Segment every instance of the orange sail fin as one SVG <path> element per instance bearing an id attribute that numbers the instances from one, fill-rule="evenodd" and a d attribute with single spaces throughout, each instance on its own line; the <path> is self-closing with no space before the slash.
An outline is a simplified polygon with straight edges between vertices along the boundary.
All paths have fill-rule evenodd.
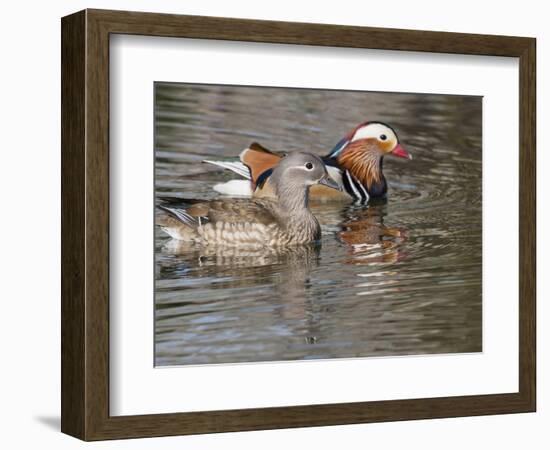
<path id="1" fill-rule="evenodd" d="M 258 178 L 261 174 L 277 165 L 283 154 L 274 153 L 257 143 L 253 143 L 240 154 L 240 159 L 249 169 L 254 190 L 255 189 Z"/>

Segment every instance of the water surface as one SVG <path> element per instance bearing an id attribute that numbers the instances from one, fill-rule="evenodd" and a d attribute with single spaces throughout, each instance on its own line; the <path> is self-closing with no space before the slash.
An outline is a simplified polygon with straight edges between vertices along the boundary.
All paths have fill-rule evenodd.
<path id="1" fill-rule="evenodd" d="M 211 185 L 237 177 L 200 161 L 234 156 L 254 140 L 276 151 L 304 150 L 324 155 L 354 126 L 366 120 L 381 120 L 394 126 L 404 147 L 415 157 L 412 161 L 385 157 L 384 172 L 389 184 L 388 201 L 365 206 L 349 205 L 311 206 L 322 224 L 323 236 L 321 244 L 279 251 L 271 249 L 255 252 L 209 250 L 193 245 L 181 245 L 156 229 L 155 360 L 156 366 L 446 353 L 482 351 L 481 304 L 481 186 L 482 164 L 481 137 L 481 97 L 332 91 L 157 83 L 155 98 L 155 187 L 157 197 L 210 199 L 218 196 Z"/>

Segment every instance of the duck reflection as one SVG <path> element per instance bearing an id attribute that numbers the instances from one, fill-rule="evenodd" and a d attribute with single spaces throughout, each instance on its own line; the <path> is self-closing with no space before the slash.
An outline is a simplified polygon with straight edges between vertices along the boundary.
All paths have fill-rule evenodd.
<path id="1" fill-rule="evenodd" d="M 318 264 L 320 249 L 320 245 L 315 243 L 285 247 L 244 248 L 233 246 L 202 246 L 191 242 L 169 239 L 162 247 L 162 253 L 176 257 L 173 261 L 178 261 L 178 256 L 182 257 L 181 261 L 195 260 L 195 265 L 204 269 L 211 268 L 218 268 L 223 270 L 239 269 L 241 268 L 245 270 L 260 267 L 276 265 L 284 265 L 290 268 L 305 267 Z M 235 274 L 240 271 L 236 270 Z"/>
<path id="2" fill-rule="evenodd" d="M 361 265 L 383 263 L 393 263 L 402 260 L 405 256 L 402 244 L 407 241 L 408 236 L 405 228 L 386 226 L 383 221 L 386 214 L 386 205 L 381 203 L 353 211 L 341 225 L 342 229 L 337 236 L 338 240 L 347 246 L 349 258 L 346 260 L 346 264 Z"/>
<path id="3" fill-rule="evenodd" d="M 202 246 L 191 243 L 174 240 L 168 240 L 162 248 L 162 254 L 173 256 L 169 259 L 163 258 L 159 265 L 159 278 L 178 278 L 189 276 L 196 278 L 203 278 L 214 277 L 225 281 L 212 284 L 211 289 L 222 289 L 240 287 L 258 287 L 274 283 L 280 293 L 289 298 L 296 298 L 302 296 L 307 289 L 311 268 L 319 266 L 320 244 L 311 244 L 292 246 L 284 248 L 251 248 L 245 249 L 236 247 Z"/>
<path id="4" fill-rule="evenodd" d="M 315 296 L 310 293 L 311 283 L 310 276 L 312 270 L 319 266 L 321 244 L 311 244 L 277 248 L 242 249 L 237 247 L 203 246 L 171 239 L 161 247 L 162 259 L 157 260 L 157 281 L 171 279 L 180 283 L 186 279 L 195 284 L 200 280 L 217 280 L 209 285 L 209 289 L 218 290 L 222 294 L 229 289 L 255 289 L 259 297 L 251 307 L 256 308 L 264 302 L 270 311 L 268 320 L 264 317 L 265 327 L 273 327 L 276 323 L 280 333 L 292 335 L 300 328 L 304 344 L 315 343 L 317 317 L 315 304 Z M 269 296 L 263 296 L 266 289 L 269 289 Z"/>

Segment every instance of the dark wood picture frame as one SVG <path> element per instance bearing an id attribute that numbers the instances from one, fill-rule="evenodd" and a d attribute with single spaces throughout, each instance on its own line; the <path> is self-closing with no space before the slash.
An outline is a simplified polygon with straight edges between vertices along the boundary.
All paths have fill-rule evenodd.
<path id="1" fill-rule="evenodd" d="M 536 40 L 531 38 L 296 23 L 99 10 L 87 10 L 62 18 L 62 408 L 61 427 L 63 432 L 85 440 L 95 440 L 330 425 L 525 412 L 536 411 L 536 382 L 535 283 L 536 279 L 535 76 Z M 126 416 L 109 416 L 109 38 L 110 34 L 122 34 L 376 49 L 514 57 L 519 57 L 520 87 L 519 116 L 520 122 L 519 156 L 520 160 L 519 213 L 519 391 L 515 393 L 298 406 L 218 411 Z"/>

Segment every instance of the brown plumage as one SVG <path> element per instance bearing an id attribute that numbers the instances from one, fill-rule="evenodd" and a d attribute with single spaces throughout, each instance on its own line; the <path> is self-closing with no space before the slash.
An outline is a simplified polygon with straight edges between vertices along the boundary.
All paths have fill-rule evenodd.
<path id="1" fill-rule="evenodd" d="M 281 159 L 270 178 L 275 196 L 271 198 L 239 199 L 228 199 L 197 203 L 184 209 L 160 207 L 170 214 L 156 223 L 173 238 L 185 241 L 192 241 L 207 245 L 250 247 L 267 246 L 287 246 L 307 243 L 320 239 L 320 225 L 308 208 L 308 188 L 315 184 L 323 184 L 337 189 L 338 185 L 330 178 L 320 157 L 306 153 L 295 153 Z"/>
<path id="2" fill-rule="evenodd" d="M 381 159 L 376 151 L 377 142 L 371 139 L 364 140 L 350 143 L 341 155 L 338 160 L 340 167 L 352 173 L 354 177 L 370 190 L 373 185 L 382 181 L 383 175 L 381 169 Z M 368 149 L 373 147 L 373 151 Z"/>
<path id="3" fill-rule="evenodd" d="M 186 241 L 195 241 L 207 245 L 211 244 L 231 247 L 284 246 L 299 244 L 317 240 L 320 236 L 319 226 L 313 215 L 302 220 L 299 226 L 293 227 L 286 226 L 284 219 L 291 217 L 284 214 L 279 210 L 277 202 L 269 199 L 236 199 L 234 200 L 218 200 L 197 204 L 186 211 L 196 222 L 189 220 L 185 222 L 177 216 L 178 212 L 170 209 L 165 209 L 171 213 L 177 213 L 160 221 L 159 225 L 174 238 Z M 197 208 L 202 211 L 200 215 L 195 215 Z"/>

